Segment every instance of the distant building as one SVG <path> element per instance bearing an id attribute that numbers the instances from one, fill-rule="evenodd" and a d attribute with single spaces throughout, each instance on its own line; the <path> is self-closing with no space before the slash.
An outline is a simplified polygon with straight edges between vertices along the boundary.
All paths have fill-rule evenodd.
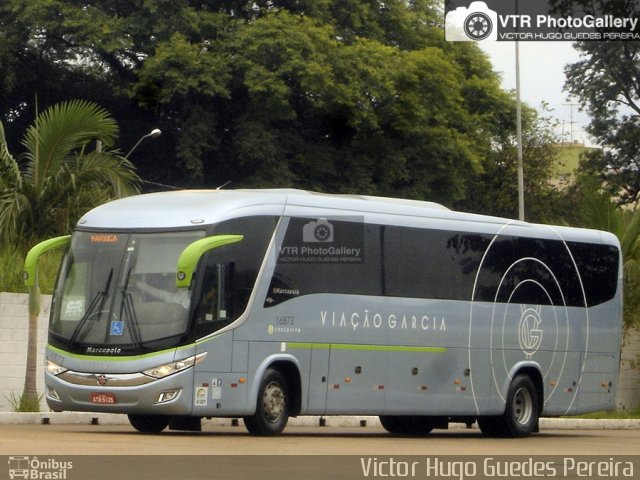
<path id="1" fill-rule="evenodd" d="M 570 143 L 561 143 L 554 145 L 558 153 L 555 168 L 553 184 L 558 187 L 563 188 L 573 183 L 579 165 L 581 154 L 598 149 L 595 147 L 587 147 L 582 143 L 576 142 Z"/>

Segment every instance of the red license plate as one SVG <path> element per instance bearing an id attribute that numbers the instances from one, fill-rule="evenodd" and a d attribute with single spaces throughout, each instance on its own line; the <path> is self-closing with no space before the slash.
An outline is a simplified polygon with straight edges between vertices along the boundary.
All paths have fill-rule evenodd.
<path id="1" fill-rule="evenodd" d="M 93 392 L 95 393 L 91 393 L 91 402 L 98 404 L 116 404 L 116 398 L 114 394 L 110 393 L 97 393 Z"/>

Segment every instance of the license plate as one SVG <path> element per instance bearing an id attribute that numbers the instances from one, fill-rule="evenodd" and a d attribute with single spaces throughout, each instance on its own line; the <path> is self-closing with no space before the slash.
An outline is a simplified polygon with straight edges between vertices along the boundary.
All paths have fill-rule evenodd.
<path id="1" fill-rule="evenodd" d="M 116 398 L 114 394 L 110 393 L 91 393 L 91 402 L 97 404 L 116 404 Z"/>

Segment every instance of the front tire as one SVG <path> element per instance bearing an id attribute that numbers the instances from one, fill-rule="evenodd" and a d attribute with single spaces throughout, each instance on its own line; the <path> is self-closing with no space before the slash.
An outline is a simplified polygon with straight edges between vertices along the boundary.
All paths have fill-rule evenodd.
<path id="1" fill-rule="evenodd" d="M 129 414 L 128 417 L 131 425 L 137 430 L 142 433 L 159 433 L 165 429 L 169 425 L 170 417 L 163 415 L 141 415 Z"/>
<path id="2" fill-rule="evenodd" d="M 428 435 L 434 427 L 434 424 L 428 416 L 379 416 L 381 424 L 389 433 L 397 435 L 420 436 Z"/>
<path id="3" fill-rule="evenodd" d="M 252 416 L 248 416 L 243 418 L 245 426 L 250 433 L 257 436 L 271 436 L 278 435 L 285 429 L 289 416 L 289 410 L 290 406 L 288 385 L 285 377 L 277 370 L 268 368 L 262 380 L 259 388 L 256 409 L 256 413 Z"/>

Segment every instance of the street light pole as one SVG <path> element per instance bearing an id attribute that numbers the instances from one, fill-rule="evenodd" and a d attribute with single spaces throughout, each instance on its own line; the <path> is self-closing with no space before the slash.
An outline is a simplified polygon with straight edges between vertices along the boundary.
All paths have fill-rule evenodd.
<path id="1" fill-rule="evenodd" d="M 516 56 L 515 60 L 516 66 L 516 117 L 517 139 L 517 159 L 518 203 L 519 221 L 525 221 L 524 203 L 524 185 L 523 162 L 522 131 L 522 113 L 521 104 L 520 81 L 519 41 L 516 40 L 515 45 L 515 52 Z"/>
<path id="2" fill-rule="evenodd" d="M 147 138 L 156 138 L 162 134 L 161 130 L 156 128 L 147 134 L 142 136 L 123 158 L 128 159 L 129 155 L 130 156 L 133 151 L 139 146 L 141 142 Z"/>
<path id="3" fill-rule="evenodd" d="M 516 120 L 517 164 L 518 204 L 518 217 L 520 221 L 525 221 L 524 200 L 524 184 L 523 161 L 522 132 L 522 116 L 521 99 L 520 76 L 520 61 L 519 42 L 516 38 L 515 45 L 515 62 L 516 84 Z M 519 15 L 519 1 L 515 0 L 515 14 Z M 516 32 L 518 31 L 519 25 L 516 25 Z"/>

